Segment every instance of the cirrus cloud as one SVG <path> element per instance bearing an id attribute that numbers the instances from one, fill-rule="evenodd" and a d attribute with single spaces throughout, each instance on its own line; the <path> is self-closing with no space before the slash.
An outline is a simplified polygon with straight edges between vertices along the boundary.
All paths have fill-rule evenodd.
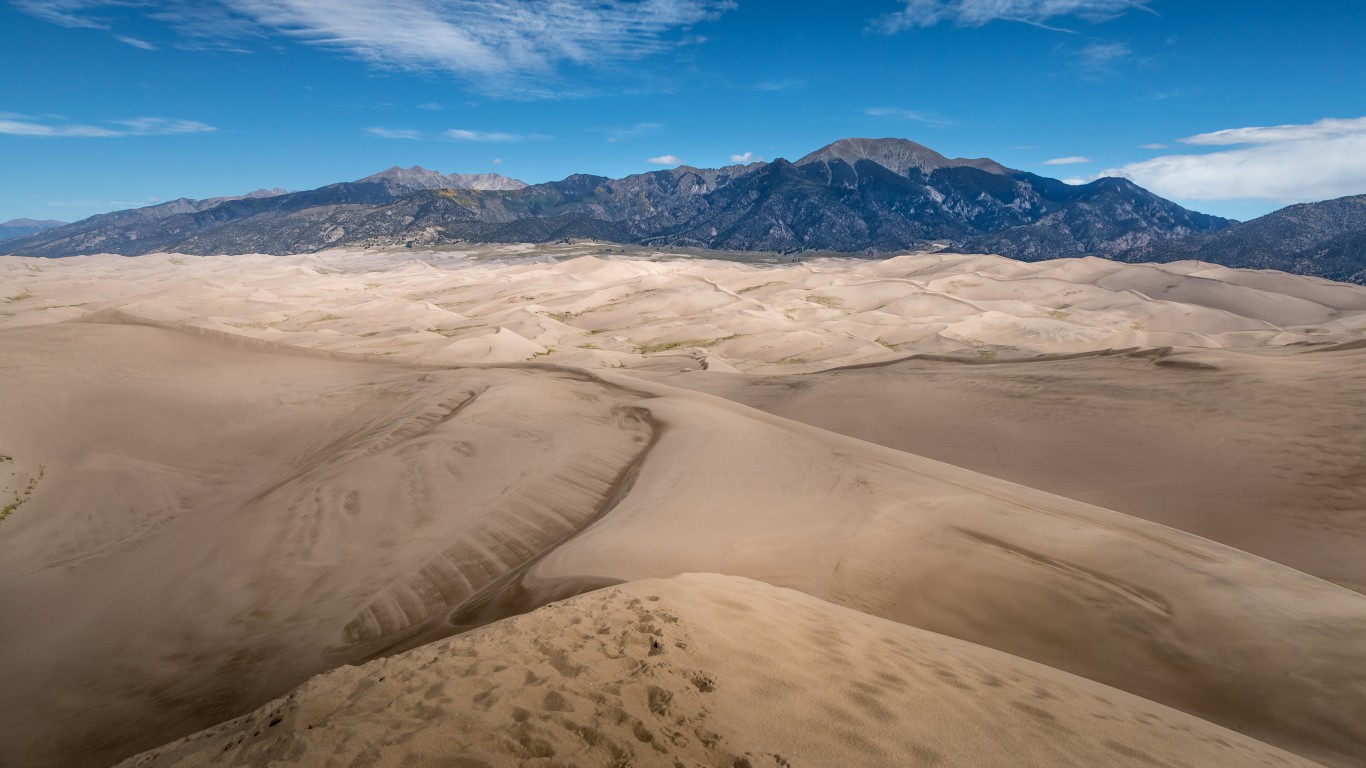
<path id="1" fill-rule="evenodd" d="M 504 143 L 528 141 L 548 141 L 551 137 L 541 134 L 520 134 L 497 131 L 490 132 L 464 129 L 447 129 L 443 135 L 447 138 L 458 141 Z"/>
<path id="2" fill-rule="evenodd" d="M 0 113 L 0 134 L 38 138 L 109 138 L 139 136 L 154 136 L 213 132 L 217 128 L 201 122 L 157 117 L 145 117 L 108 121 L 102 125 L 79 124 L 61 120 L 38 118 L 10 113 Z"/>
<path id="3" fill-rule="evenodd" d="M 932 27 L 944 22 L 966 27 L 982 26 L 997 20 L 1018 22 L 1054 29 L 1048 24 L 1055 19 L 1072 17 L 1094 22 L 1116 17 L 1134 9 L 1148 10 L 1145 0 L 900 0 L 905 7 L 901 10 L 875 19 L 872 28 L 889 34 L 917 27 Z"/>
<path id="4" fill-rule="evenodd" d="M 284 37 L 340 52 L 379 68 L 428 72 L 445 72 L 464 77 L 482 90 L 518 95 L 552 95 L 546 84 L 562 66 L 591 68 L 650 56 L 700 39 L 685 33 L 693 25 L 716 18 L 735 6 L 733 0 L 415 0 L 138 0 L 15 0 L 18 8 L 40 19 L 71 27 L 114 29 L 109 12 L 135 5 L 142 14 L 165 23 L 197 46 L 213 41 Z"/>
<path id="5" fill-rule="evenodd" d="M 417 140 L 421 139 L 425 136 L 421 131 L 410 129 L 393 129 L 381 127 L 367 127 L 363 131 L 368 134 L 382 138 L 401 140 Z"/>
<path id="6" fill-rule="evenodd" d="M 652 164 L 673 166 L 682 165 L 682 160 L 678 157 L 671 154 L 647 158 L 647 162 Z"/>

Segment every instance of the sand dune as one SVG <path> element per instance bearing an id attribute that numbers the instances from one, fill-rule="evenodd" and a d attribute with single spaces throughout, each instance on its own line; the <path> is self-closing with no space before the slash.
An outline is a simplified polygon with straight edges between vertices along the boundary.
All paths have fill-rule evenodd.
<path id="1" fill-rule="evenodd" d="M 788 266 L 584 257 L 584 245 L 505 254 L 332 254 L 279 258 L 1 259 L 0 480 L 19 503 L 0 527 L 0 615 L 24 617 L 0 628 L 0 765 L 105 765 L 250 711 L 322 672 L 295 696 L 161 754 L 199 765 L 227 747 L 234 763 L 348 764 L 379 747 L 393 765 L 437 764 L 443 748 L 494 764 L 551 757 L 596 762 L 605 755 L 666 764 L 663 737 L 684 761 L 911 764 L 938 756 L 969 764 L 1077 764 L 1215 765 L 1290 758 L 1245 736 L 1326 765 L 1355 765 L 1366 740 L 1366 597 L 1316 577 L 1360 588 L 1363 535 L 1362 327 L 1366 327 L 1366 290 L 1304 278 L 1182 264 L 1157 267 L 1084 260 L 1023 264 L 985 256 L 934 255 Z M 657 595 L 691 638 L 640 669 L 695 722 L 664 726 L 622 679 L 639 659 L 602 658 L 596 633 L 640 632 L 631 601 Z M 925 657 L 1053 692 L 1023 705 L 981 680 L 961 689 L 859 650 L 850 669 L 805 641 L 805 623 L 841 627 L 851 648 L 899 642 Z M 586 671 L 554 691 L 587 719 L 538 714 L 550 693 L 522 674 L 570 657 Z M 815 681 L 835 667 L 871 686 L 882 672 L 913 681 L 869 700 Z M 717 591 L 741 595 L 756 617 L 742 619 L 723 610 Z M 529 614 L 544 603 L 623 581 L 622 586 Z M 447 679 L 472 651 L 482 660 L 466 680 Z M 402 689 L 372 685 L 376 668 L 408 681 Z M 1110 685 L 1118 715 L 1086 699 Z M 538 648 L 579 624 L 593 636 Z M 383 732 L 361 724 L 391 700 Z M 850 718 L 832 731 L 808 723 L 834 713 Z M 411 649 L 412 654 L 356 669 L 343 667 Z M 699 671 L 719 681 L 711 693 L 689 681 Z M 450 634 L 521 615 L 453 642 Z M 441 680 L 458 693 L 419 696 Z M 700 571 L 729 575 L 641 582 Z M 621 688 L 594 700 L 592 684 Z"/>
<path id="2" fill-rule="evenodd" d="M 0 328 L 67 320 L 108 308 L 304 347 L 447 364 L 515 362 L 542 358 L 588 368 L 736 369 L 754 373 L 793 373 L 927 352 L 990 359 L 1045 353 L 1156 346 L 1242 349 L 1304 341 L 1350 341 L 1366 335 L 1366 289 L 1306 277 L 1223 268 L 1189 262 L 1164 265 L 1127 265 L 1096 259 L 1073 259 L 1027 264 L 993 256 L 913 255 L 881 261 L 819 260 L 796 265 L 758 265 L 645 253 L 633 261 L 603 256 L 611 247 L 584 244 L 533 249 L 492 245 L 466 251 L 394 254 L 340 251 L 289 257 L 93 256 L 54 261 L 0 256 L 0 295 L 25 297 L 0 306 Z"/>
<path id="3" fill-rule="evenodd" d="M 396 657 L 331 671 L 249 714 L 121 763 L 128 768 L 279 765 L 480 766 L 520 764 L 782 766 L 898 765 L 1045 766 L 1309 766 L 1315 764 L 1196 718 L 1098 684 L 963 642 L 861 614 L 794 592 L 735 577 L 689 575 L 673 579 L 641 581 L 588 594 Z"/>
<path id="4" fill-rule="evenodd" d="M 799 376 L 665 375 L 657 380 L 719 395 L 788 418 L 1168 525 L 1280 562 L 1359 591 L 1366 591 L 1366 411 L 1366 347 L 1308 352 L 1299 346 L 1274 355 L 1211 350 L 1148 350 L 1060 359 L 970 365 L 924 358 Z"/>

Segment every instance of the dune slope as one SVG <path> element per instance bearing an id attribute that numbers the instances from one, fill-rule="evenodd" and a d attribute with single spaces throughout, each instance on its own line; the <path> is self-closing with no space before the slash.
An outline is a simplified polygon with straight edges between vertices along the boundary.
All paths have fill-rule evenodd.
<path id="1" fill-rule="evenodd" d="M 880 617 L 985 645 L 1134 693 L 1331 763 L 1366 749 L 1366 650 L 1353 640 L 1366 632 L 1366 598 L 1282 566 L 1152 523 L 761 413 L 724 400 L 633 378 L 545 366 L 438 369 L 344 361 L 231 336 L 125 324 L 75 323 L 5 331 L 5 401 L 29 404 L 0 411 L 0 426 L 20 471 L 41 464 L 47 473 L 28 503 L 5 523 L 0 540 L 0 614 L 26 617 L 0 632 L 0 708 L 11 715 L 0 757 L 33 765 L 100 765 L 248 710 L 321 671 L 416 646 L 605 583 L 705 570 L 754 578 Z"/>
<path id="2" fill-rule="evenodd" d="M 1283 766 L 1316 765 L 1232 731 L 1101 685 L 973 645 L 835 606 L 803 594 L 736 577 L 690 575 L 636 582 L 597 591 L 394 657 L 326 673 L 256 711 L 120 763 L 123 768 L 279 765 L 463 766 L 526 765 L 911 766 Z"/>
<path id="3" fill-rule="evenodd" d="M 1168 525 L 1271 559 L 1361 592 L 1366 586 L 1366 410 L 1366 350 L 1358 347 L 1257 355 L 1218 350 L 1144 350 L 1056 359 L 977 363 L 922 358 L 791 376 L 661 375 L 653 380 L 715 394 L 777 415 Z"/>

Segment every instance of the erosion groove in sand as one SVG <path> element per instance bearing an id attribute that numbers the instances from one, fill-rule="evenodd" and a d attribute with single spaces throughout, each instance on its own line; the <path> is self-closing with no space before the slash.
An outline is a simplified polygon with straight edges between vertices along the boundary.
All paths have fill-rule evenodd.
<path id="1" fill-rule="evenodd" d="M 427 626 L 424 633 L 410 632 L 401 639 L 391 637 L 448 610 L 450 624 L 466 628 L 537 607 L 533 599 L 520 595 L 519 578 L 541 558 L 608 513 L 625 493 L 654 439 L 646 418 L 632 409 L 620 409 L 614 417 L 638 449 L 613 476 L 612 470 L 622 458 L 621 451 L 589 450 L 578 452 L 561 469 L 507 495 L 500 502 L 499 524 L 458 542 L 419 566 L 405 582 L 391 587 L 343 627 L 348 644 L 381 643 L 386 653 L 398 646 L 418 644 L 423 634 L 438 637 L 449 633 L 449 628 Z M 521 599 L 511 599 L 510 593 L 517 593 Z"/>
<path id="2" fill-rule="evenodd" d="M 138 759 L 234 763 L 439 765 L 439 755 L 482 763 L 923 764 L 1155 765 L 1355 764 L 1366 743 L 1366 596 L 1359 550 L 1366 539 L 1366 383 L 1362 288 L 1191 264 L 1156 267 L 1077 261 L 1029 265 L 945 254 L 765 267 L 698 261 L 597 259 L 584 244 L 534 250 L 503 263 L 476 254 L 327 254 L 277 259 L 0 259 L 0 278 L 34 295 L 0 319 L 0 471 L 44 479 L 0 526 L 0 615 L 25 617 L 0 627 L 0 765 L 102 766 L 210 727 L 204 735 Z M 646 582 L 697 571 L 727 575 Z"/>
<path id="3" fill-rule="evenodd" d="M 1054 569 L 1070 577 L 1091 582 L 1105 589 L 1110 590 L 1132 601 L 1140 607 L 1168 618 L 1171 614 L 1171 608 L 1167 601 L 1158 593 L 1129 584 L 1123 581 L 1093 570 L 1062 561 L 1016 546 L 1004 541 L 957 527 L 950 527 L 951 530 L 965 537 L 1046 568 Z"/>

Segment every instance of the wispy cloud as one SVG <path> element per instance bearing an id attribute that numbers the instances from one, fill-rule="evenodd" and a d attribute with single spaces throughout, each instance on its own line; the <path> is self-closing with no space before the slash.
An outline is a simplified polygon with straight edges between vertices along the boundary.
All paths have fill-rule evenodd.
<path id="1" fill-rule="evenodd" d="M 887 107 L 872 107 L 864 110 L 866 115 L 875 117 L 911 121 L 933 125 L 948 126 L 956 125 L 955 123 L 933 112 L 929 112 L 899 108 Z"/>
<path id="2" fill-rule="evenodd" d="M 874 30 L 889 34 L 913 28 L 935 26 L 942 23 L 949 23 L 967 27 L 982 26 L 994 21 L 1010 21 L 1064 31 L 1052 25 L 1055 20 L 1069 17 L 1092 22 L 1102 21 L 1135 9 L 1151 11 L 1144 0 L 901 0 L 904 9 L 874 19 L 872 26 Z"/>
<path id="3" fill-rule="evenodd" d="M 445 131 L 443 135 L 448 138 L 457 141 L 506 143 L 528 141 L 549 141 L 552 137 L 542 134 L 520 134 L 496 131 L 491 132 L 463 129 L 450 129 Z"/>
<path id="4" fill-rule="evenodd" d="M 371 135 L 386 139 L 409 140 L 418 140 L 424 137 L 423 132 L 411 129 L 393 129 L 382 127 L 366 127 L 363 132 Z"/>
<path id="5" fill-rule="evenodd" d="M 663 128 L 663 124 L 652 122 L 642 122 L 626 127 L 614 127 L 602 129 L 596 129 L 607 135 L 606 142 L 611 143 L 627 142 L 643 136 L 656 133 Z"/>
<path id="6" fill-rule="evenodd" d="M 68 27 L 81 28 L 109 29 L 108 23 L 91 12 L 103 5 L 107 7 L 114 4 L 97 3 L 86 0 L 13 0 L 13 4 L 20 10 L 42 20 Z"/>
<path id="7" fill-rule="evenodd" d="M 1147 143 L 1138 146 L 1140 149 L 1153 150 L 1165 150 L 1169 148 L 1169 145 L 1160 143 Z"/>
<path id="8" fill-rule="evenodd" d="M 130 119 L 109 121 L 102 125 L 82 124 L 6 113 L 0 116 L 0 134 L 40 138 L 105 138 L 139 136 L 154 136 L 213 132 L 215 128 L 202 122 L 154 117 L 142 117 Z"/>
<path id="9" fill-rule="evenodd" d="M 669 154 L 647 158 L 647 162 L 654 164 L 673 166 L 681 165 L 683 161 L 677 156 Z"/>
<path id="10" fill-rule="evenodd" d="M 1046 161 L 1042 164 L 1049 166 L 1056 166 L 1082 164 L 1094 162 L 1092 159 L 1084 156 L 1069 156 L 1065 157 L 1055 158 Z"/>
<path id="11" fill-rule="evenodd" d="M 1127 44 L 1112 42 L 1099 42 L 1085 46 L 1074 53 L 1081 77 L 1089 79 L 1099 79 L 1115 74 L 1117 64 L 1131 56 L 1133 51 Z"/>
<path id="12" fill-rule="evenodd" d="M 1162 195 L 1187 200 L 1263 199 L 1284 203 L 1312 201 L 1366 192 L 1366 117 L 1351 119 L 1326 119 L 1308 124 L 1233 128 L 1181 138 L 1180 143 L 1193 147 L 1231 147 L 1210 152 L 1166 155 L 1104 171 L 1103 176 L 1123 176 Z"/>
<path id="13" fill-rule="evenodd" d="M 755 157 L 753 153 L 747 150 L 746 152 L 738 154 L 732 154 L 730 157 L 730 162 L 735 163 L 748 163 L 762 160 L 762 158 Z"/>
<path id="14" fill-rule="evenodd" d="M 527 94 L 543 87 L 562 65 L 591 68 L 650 56 L 680 45 L 696 43 L 700 38 L 687 32 L 691 26 L 715 18 L 734 7 L 733 0 L 375 0 L 139 0 L 136 4 L 144 14 L 167 24 L 193 42 L 236 40 L 270 36 L 285 37 L 339 51 L 380 68 L 453 73 L 488 91 Z M 129 5 L 128 0 L 15 0 L 21 11 L 63 26 L 109 29 L 113 25 L 100 12 Z"/>
<path id="15" fill-rule="evenodd" d="M 120 42 L 143 50 L 152 51 L 157 50 L 156 46 L 146 41 L 128 36 L 122 35 L 115 35 L 115 39 Z"/>
<path id="16" fill-rule="evenodd" d="M 762 81 L 752 86 L 757 90 L 773 92 L 789 90 L 805 87 L 806 81 L 799 79 L 783 79 L 779 80 Z"/>
<path id="17" fill-rule="evenodd" d="M 1228 129 L 1196 135 L 1179 140 L 1183 143 L 1191 145 L 1216 146 L 1255 144 L 1273 144 L 1298 141 L 1332 139 L 1366 134 L 1366 117 L 1353 119 L 1341 119 L 1327 118 L 1311 124 L 1240 128 Z"/>
<path id="18" fill-rule="evenodd" d="M 435 102 L 425 102 L 427 103 L 418 104 L 417 108 L 421 110 L 430 111 L 440 111 L 444 109 L 443 105 Z"/>

